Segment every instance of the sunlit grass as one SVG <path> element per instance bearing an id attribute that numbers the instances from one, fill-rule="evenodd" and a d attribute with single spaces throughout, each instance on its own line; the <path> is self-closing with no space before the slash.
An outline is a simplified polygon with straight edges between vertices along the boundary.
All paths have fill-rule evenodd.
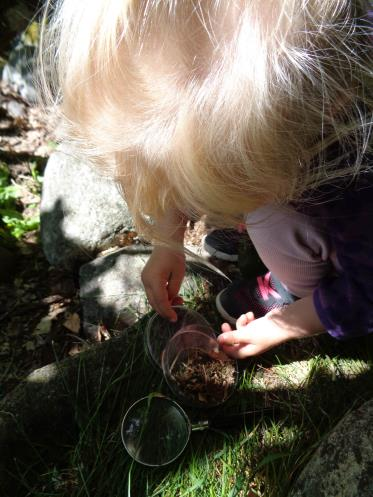
<path id="1" fill-rule="evenodd" d="M 14 472 L 21 483 L 24 494 L 36 497 L 157 497 L 285 497 L 299 472 L 303 468 L 322 439 L 350 409 L 362 403 L 373 395 L 372 336 L 346 344 L 337 344 L 327 337 L 284 346 L 259 358 L 242 363 L 239 383 L 233 397 L 218 412 L 234 413 L 254 409 L 272 408 L 271 413 L 256 417 L 255 422 L 225 430 L 194 432 L 185 451 L 177 461 L 163 468 L 145 468 L 131 460 L 121 442 L 120 425 L 125 412 L 134 401 L 154 391 L 169 393 L 161 375 L 147 360 L 143 345 L 144 323 L 128 330 L 128 338 L 122 361 L 113 368 L 109 381 L 103 381 L 104 375 L 98 373 L 98 394 L 92 397 L 86 374 L 89 364 L 82 359 L 74 390 L 68 393 L 76 404 L 75 420 L 77 435 L 70 445 L 55 447 L 59 456 L 52 459 L 44 454 L 43 447 L 36 448 L 39 455 L 34 465 L 19 463 Z M 206 414 L 196 411 L 187 411 L 193 421 Z"/>

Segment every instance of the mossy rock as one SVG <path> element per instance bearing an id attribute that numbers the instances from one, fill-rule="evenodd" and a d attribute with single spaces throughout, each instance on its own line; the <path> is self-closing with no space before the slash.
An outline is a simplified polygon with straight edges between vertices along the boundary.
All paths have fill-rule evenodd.
<path id="1" fill-rule="evenodd" d="M 320 445 L 298 479 L 289 497 L 360 497 L 373 495 L 373 399 L 364 404 L 359 408 L 347 414 Z"/>

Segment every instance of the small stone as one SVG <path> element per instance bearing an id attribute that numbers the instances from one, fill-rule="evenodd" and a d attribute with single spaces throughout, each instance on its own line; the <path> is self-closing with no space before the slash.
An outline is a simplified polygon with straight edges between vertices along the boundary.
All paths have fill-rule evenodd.
<path id="1" fill-rule="evenodd" d="M 6 105 L 5 107 L 8 114 L 14 119 L 20 119 L 25 117 L 26 113 L 26 109 L 25 105 L 21 103 L 14 100 L 10 100 Z"/>

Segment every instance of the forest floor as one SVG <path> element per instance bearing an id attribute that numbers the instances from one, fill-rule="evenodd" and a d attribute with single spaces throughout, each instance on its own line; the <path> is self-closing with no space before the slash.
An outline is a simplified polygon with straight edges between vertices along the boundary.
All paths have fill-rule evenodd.
<path id="1" fill-rule="evenodd" d="M 0 267 L 0 399 L 32 371 L 49 363 L 75 353 L 79 350 L 77 337 L 79 333 L 78 318 L 79 302 L 76 282 L 73 275 L 50 266 L 44 255 L 40 242 L 38 225 L 35 229 L 21 231 L 13 241 L 7 243 L 7 248 L 11 253 L 11 260 Z M 43 174 L 49 156 L 55 147 L 54 138 L 48 130 L 48 124 L 40 108 L 28 104 L 2 83 L 0 89 L 0 162 L 3 169 L 9 172 L 9 185 L 16 187 L 17 195 L 14 207 L 25 221 L 38 218 Z M 0 226 L 4 224 L 4 218 L 0 218 Z M 0 246 L 3 241 L 0 237 Z"/>
<path id="2" fill-rule="evenodd" d="M 81 333 L 80 319 L 81 313 L 77 275 L 51 266 L 45 258 L 40 240 L 40 226 L 38 221 L 34 229 L 24 228 L 11 242 L 6 244 L 7 250 L 11 252 L 11 261 L 1 262 L 0 252 L 0 400 L 34 370 L 52 362 L 74 355 L 91 344 Z M 14 206 L 26 224 L 32 219 L 39 218 L 43 174 L 49 156 L 56 146 L 51 124 L 46 118 L 42 110 L 36 106 L 31 106 L 4 84 L 0 82 L 0 167 L 7 172 L 9 185 L 16 187 L 17 195 Z M 197 223 L 194 229 L 188 233 L 188 246 L 199 245 L 205 230 L 203 223 Z M 1 237 L 1 228 L 5 226 L 1 215 L 4 211 L 0 203 L 0 248 L 4 241 Z M 110 333 L 97 334 L 103 340 L 110 338 Z M 123 239 L 122 244 L 127 245 L 129 240 Z"/>

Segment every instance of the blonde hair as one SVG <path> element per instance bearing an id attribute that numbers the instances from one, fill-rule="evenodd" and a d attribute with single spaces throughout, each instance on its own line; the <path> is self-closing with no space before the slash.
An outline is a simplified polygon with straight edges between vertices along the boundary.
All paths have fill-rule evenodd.
<path id="1" fill-rule="evenodd" d="M 125 196 L 140 231 L 156 237 L 157 221 L 173 207 L 192 219 L 206 213 L 216 225 L 230 225 L 244 213 L 268 202 L 286 202 L 300 198 L 303 192 L 342 175 L 355 174 L 365 167 L 363 156 L 370 143 L 372 119 L 372 71 L 371 28 L 367 20 L 368 2 L 345 0 L 76 0 L 65 0 L 47 7 L 41 47 L 41 74 L 49 74 L 48 82 L 44 77 L 44 92 L 57 107 L 63 120 L 63 138 L 75 142 L 79 149 L 113 175 L 123 187 Z M 357 149 L 354 164 L 343 163 L 343 157 L 326 158 L 326 150 L 334 143 L 340 143 L 339 150 Z"/>

